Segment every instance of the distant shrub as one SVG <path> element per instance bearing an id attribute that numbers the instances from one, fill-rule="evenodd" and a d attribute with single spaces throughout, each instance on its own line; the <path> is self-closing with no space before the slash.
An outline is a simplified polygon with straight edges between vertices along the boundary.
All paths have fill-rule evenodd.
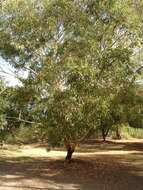
<path id="1" fill-rule="evenodd" d="M 123 131 L 123 134 L 125 134 L 129 135 L 129 137 L 137 138 L 142 139 L 143 137 L 143 128 L 137 128 L 129 127 L 125 127 Z"/>
<path id="2" fill-rule="evenodd" d="M 7 135 L 6 142 L 12 144 L 19 143 L 23 143 L 27 144 L 30 143 L 34 143 L 39 142 L 43 140 L 43 137 L 44 135 L 42 130 L 36 126 L 21 126 L 21 127 L 13 131 L 12 134 Z"/>
<path id="3" fill-rule="evenodd" d="M 143 128 L 134 128 L 129 126 L 129 124 L 122 124 L 119 126 L 121 130 L 121 135 L 122 139 L 126 139 L 135 138 L 143 139 Z M 114 126 L 111 131 L 110 134 L 110 135 L 114 140 L 116 137 L 116 126 Z"/>

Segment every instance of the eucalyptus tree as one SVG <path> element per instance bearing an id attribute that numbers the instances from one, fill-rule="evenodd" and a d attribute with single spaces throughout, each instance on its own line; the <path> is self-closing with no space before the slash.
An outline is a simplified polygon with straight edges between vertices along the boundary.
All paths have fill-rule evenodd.
<path id="1" fill-rule="evenodd" d="M 141 14 L 140 7 L 143 6 L 142 1 L 136 2 L 131 0 L 119 1 L 113 0 L 109 1 L 79 0 L 45 0 L 41 1 L 35 0 L 6 0 L 1 2 L 0 23 L 0 52 L 3 57 L 18 69 L 25 69 L 28 73 L 28 79 L 22 84 L 27 88 L 35 92 L 36 96 L 33 101 L 32 110 L 36 117 L 33 117 L 43 125 L 49 135 L 49 140 L 53 145 L 65 143 L 68 153 L 66 159 L 70 160 L 76 144 L 80 141 L 93 129 L 97 127 L 107 128 L 107 123 L 112 123 L 110 109 L 113 103 L 114 98 L 122 91 L 130 86 L 130 83 L 134 83 L 137 74 L 136 69 L 142 68 L 140 62 L 135 62 L 134 58 L 137 49 L 141 46 L 142 29 Z"/>

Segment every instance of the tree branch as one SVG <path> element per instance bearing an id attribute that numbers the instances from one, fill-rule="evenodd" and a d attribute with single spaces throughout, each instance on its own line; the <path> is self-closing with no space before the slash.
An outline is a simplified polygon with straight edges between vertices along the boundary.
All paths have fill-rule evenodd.
<path id="1" fill-rule="evenodd" d="M 32 69 L 28 67 L 24 66 L 24 69 L 31 71 L 33 74 L 38 75 L 38 73 Z"/>
<path id="2" fill-rule="evenodd" d="M 89 134 L 91 137 L 91 133 L 92 131 L 92 135 L 95 130 L 92 126 L 90 129 L 89 127 L 89 129 L 85 135 L 80 139 L 79 140 L 78 142 L 82 142 L 84 140 L 88 137 L 89 137 Z"/>
<path id="3" fill-rule="evenodd" d="M 7 88 L 3 89 L 0 93 L 0 95 L 2 95 L 4 91 L 5 93 L 6 89 Z"/>
<path id="4" fill-rule="evenodd" d="M 35 124 L 42 125 L 42 123 L 39 123 L 27 120 L 15 117 L 6 117 L 6 119 L 13 119 L 23 122 L 31 124 Z"/>
<path id="5" fill-rule="evenodd" d="M 133 82 L 136 78 L 136 74 L 140 72 L 143 68 L 143 65 L 140 66 L 140 67 L 135 70 L 137 71 L 135 71 L 133 76 L 131 80 L 131 85 Z"/>
<path id="6" fill-rule="evenodd" d="M 135 73 L 139 73 L 143 68 L 143 65 L 139 67 L 135 72 Z"/>

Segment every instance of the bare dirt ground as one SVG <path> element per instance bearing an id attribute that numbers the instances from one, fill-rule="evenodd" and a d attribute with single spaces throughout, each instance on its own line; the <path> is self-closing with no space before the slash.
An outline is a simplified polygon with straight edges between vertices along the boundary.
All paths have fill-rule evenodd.
<path id="1" fill-rule="evenodd" d="M 143 140 L 122 141 L 116 142 L 112 142 L 100 143 L 102 142 L 91 140 L 93 141 L 89 141 L 77 148 L 77 152 L 73 155 L 73 159 L 72 163 L 68 164 L 64 164 L 64 158 L 66 153 L 62 150 L 56 149 L 52 151 L 47 150 L 45 146 L 40 146 L 34 145 L 19 147 L 7 145 L 2 149 L 0 151 L 0 190 L 143 190 Z"/>

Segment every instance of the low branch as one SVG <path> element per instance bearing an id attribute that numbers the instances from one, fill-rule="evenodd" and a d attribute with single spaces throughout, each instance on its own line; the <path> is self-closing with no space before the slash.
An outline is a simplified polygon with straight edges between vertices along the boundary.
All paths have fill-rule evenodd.
<path id="1" fill-rule="evenodd" d="M 39 123 L 27 120 L 15 117 L 6 117 L 6 119 L 13 119 L 23 122 L 31 124 L 35 124 L 42 125 L 42 123 Z"/>
<path id="2" fill-rule="evenodd" d="M 79 140 L 78 142 L 80 142 L 84 141 L 87 137 L 92 136 L 90 135 L 92 131 L 92 135 L 95 130 L 92 126 L 90 129 L 89 127 L 89 129 L 85 135 L 80 139 Z"/>

